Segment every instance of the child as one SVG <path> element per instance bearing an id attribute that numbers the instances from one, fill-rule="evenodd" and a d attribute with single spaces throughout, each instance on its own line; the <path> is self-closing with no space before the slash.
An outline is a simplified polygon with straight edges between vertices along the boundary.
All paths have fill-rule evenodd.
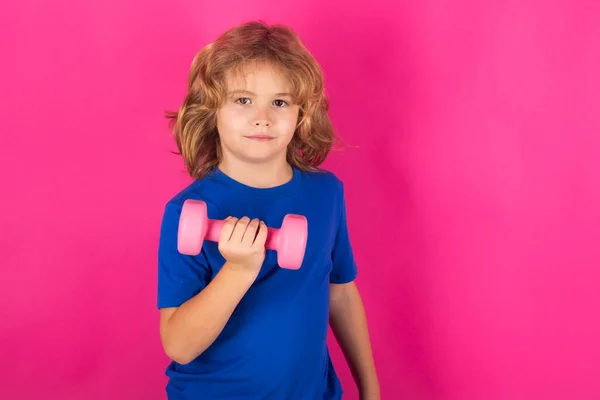
<path id="1" fill-rule="evenodd" d="M 169 379 L 166 390 L 169 399 L 226 399 L 321 400 L 342 398 L 342 389 L 331 361 L 326 342 L 329 322 L 348 362 L 362 399 L 379 399 L 379 386 L 372 357 L 364 309 L 354 282 L 357 272 L 347 229 L 343 184 L 332 173 L 317 168 L 327 155 L 335 138 L 327 113 L 328 105 L 324 96 L 322 74 L 317 63 L 289 28 L 256 22 L 242 25 L 228 31 L 201 51 L 192 62 L 186 99 L 178 112 L 169 115 L 174 136 L 188 171 L 195 181 L 166 204 L 160 235 L 158 262 L 158 307 L 160 311 L 160 337 L 166 353 L 172 360 L 166 372 Z M 218 242 L 205 241 L 199 256 L 182 255 L 177 249 L 178 222 L 183 202 L 188 199 L 198 199 L 206 202 L 209 219 L 227 219 Z M 291 213 L 306 216 L 308 223 L 308 236 L 303 263 L 297 271 L 277 266 L 277 252 L 265 249 L 267 227 L 279 228 L 284 216 Z"/>

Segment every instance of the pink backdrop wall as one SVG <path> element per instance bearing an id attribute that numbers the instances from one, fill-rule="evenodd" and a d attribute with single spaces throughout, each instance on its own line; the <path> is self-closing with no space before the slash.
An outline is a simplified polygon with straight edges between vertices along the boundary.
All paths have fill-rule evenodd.
<path id="1" fill-rule="evenodd" d="M 350 224 L 361 271 L 359 282 L 366 303 L 384 399 L 588 399 L 600 397 L 600 228 L 599 8 L 595 1 L 519 1 L 489 2 L 399 1 L 203 2 L 118 1 L 74 2 L 10 1 L 1 4 L 0 129 L 0 399 L 163 399 L 166 359 L 160 346 L 155 305 L 157 235 L 164 202 L 188 182 L 167 130 L 162 111 L 177 107 L 183 95 L 187 71 L 194 52 L 231 25 L 255 18 L 292 24 L 323 65 L 332 104 L 332 117 L 342 137 L 355 146 L 333 154 L 326 165 L 346 181 Z M 358 398 L 338 348 L 333 353 L 350 400 Z"/>

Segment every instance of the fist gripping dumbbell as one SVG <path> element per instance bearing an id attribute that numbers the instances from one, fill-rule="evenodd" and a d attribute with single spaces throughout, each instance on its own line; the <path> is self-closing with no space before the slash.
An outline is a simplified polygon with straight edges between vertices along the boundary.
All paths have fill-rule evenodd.
<path id="1" fill-rule="evenodd" d="M 207 204 L 200 200 L 188 199 L 183 205 L 178 228 L 178 251 L 183 254 L 190 255 L 196 255 L 200 253 L 204 239 L 218 243 L 221 233 L 225 220 L 215 220 L 207 218 Z M 277 229 L 268 227 L 265 248 L 278 251 L 278 263 L 281 268 L 299 270 L 303 260 L 307 241 L 307 219 L 302 215 L 288 214 L 284 217 L 281 228 Z"/>

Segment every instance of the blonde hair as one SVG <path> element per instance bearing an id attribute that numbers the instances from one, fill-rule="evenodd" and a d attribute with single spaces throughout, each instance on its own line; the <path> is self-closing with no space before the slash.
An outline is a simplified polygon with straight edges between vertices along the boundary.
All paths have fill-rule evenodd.
<path id="1" fill-rule="evenodd" d="M 329 104 L 324 91 L 323 75 L 320 66 L 302 43 L 294 31 L 283 25 L 268 25 L 260 21 L 247 23 L 230 29 L 200 51 L 193 60 L 189 74 L 186 95 L 179 111 L 166 113 L 169 123 L 169 127 L 190 176 L 199 179 L 219 164 L 222 155 L 216 120 L 217 111 L 226 96 L 225 76 L 229 72 L 239 72 L 251 63 L 270 62 L 281 70 L 289 80 L 292 90 L 293 100 L 300 108 L 297 126 L 287 151 L 287 162 L 303 171 L 316 171 L 329 153 L 334 143 L 338 142 L 328 115 Z"/>

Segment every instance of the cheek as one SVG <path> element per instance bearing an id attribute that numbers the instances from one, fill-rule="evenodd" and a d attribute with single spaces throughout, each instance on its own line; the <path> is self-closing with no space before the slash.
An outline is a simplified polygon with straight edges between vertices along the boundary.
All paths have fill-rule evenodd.
<path id="1" fill-rule="evenodd" d="M 244 115 L 240 113 L 230 112 L 221 112 L 218 117 L 218 125 L 220 128 L 220 130 L 227 134 L 233 134 L 237 133 L 245 127 L 247 126 L 247 119 Z"/>
<path id="2" fill-rule="evenodd" d="M 298 120 L 298 113 L 296 112 L 290 112 L 285 115 L 281 120 L 281 126 L 285 126 L 286 130 L 293 132 L 295 130 Z"/>

